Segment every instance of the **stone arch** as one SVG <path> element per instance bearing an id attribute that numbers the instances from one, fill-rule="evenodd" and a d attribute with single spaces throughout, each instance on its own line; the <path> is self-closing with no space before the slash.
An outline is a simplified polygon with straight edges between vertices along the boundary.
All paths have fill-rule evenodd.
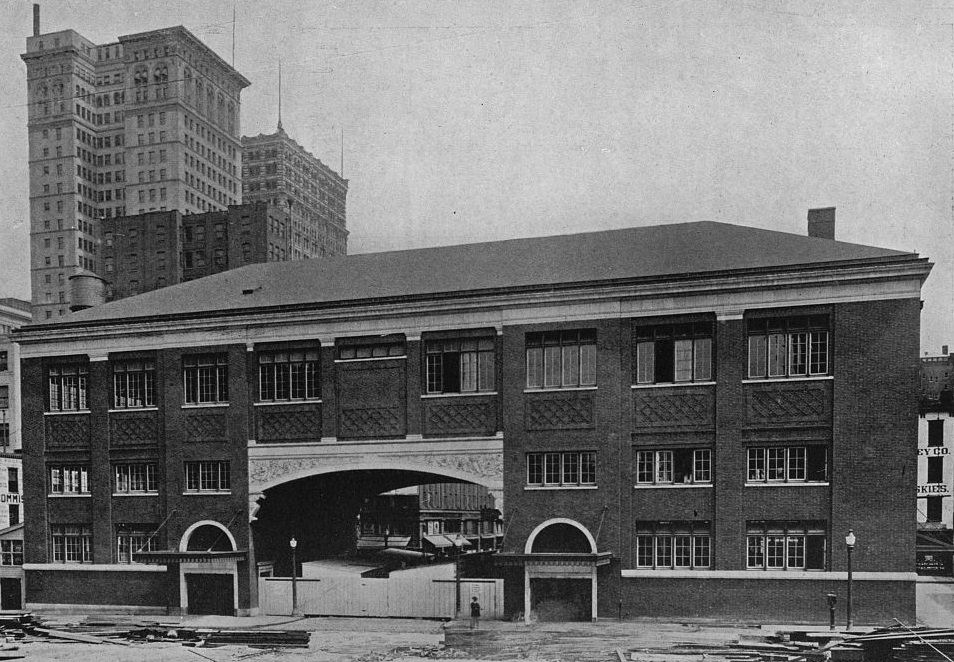
<path id="1" fill-rule="evenodd" d="M 195 532 L 202 527 L 209 526 L 217 528 L 223 532 L 227 537 L 231 546 L 232 551 L 237 550 L 237 545 L 234 537 L 227 527 L 216 521 L 212 520 L 202 520 L 194 523 L 189 527 L 185 531 L 180 538 L 179 545 L 179 551 L 187 551 L 190 539 Z"/>
<path id="2" fill-rule="evenodd" d="M 567 518 L 552 518 L 541 523 L 531 532 L 526 541 L 524 553 L 528 554 L 532 553 L 533 545 L 538 535 L 550 526 L 559 524 L 568 525 L 577 529 L 584 535 L 590 547 L 590 553 L 597 553 L 597 546 L 595 540 L 586 527 L 574 520 Z"/>

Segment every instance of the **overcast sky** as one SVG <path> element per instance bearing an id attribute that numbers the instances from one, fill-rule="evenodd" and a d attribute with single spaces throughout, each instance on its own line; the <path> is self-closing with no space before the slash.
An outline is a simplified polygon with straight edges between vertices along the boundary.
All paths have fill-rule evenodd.
<path id="1" fill-rule="evenodd" d="M 922 348 L 936 354 L 942 343 L 954 344 L 954 253 L 952 0 L 863 2 L 856 0 L 774 2 L 770 0 L 571 2 L 549 0 L 513 2 L 327 2 L 236 0 L 234 66 L 253 82 L 242 94 L 243 133 L 273 132 L 277 117 L 277 62 L 283 57 L 283 126 L 292 136 L 334 169 L 340 168 L 340 135 L 344 132 L 344 174 L 350 181 L 347 208 L 350 253 L 682 221 L 712 220 L 804 233 L 808 207 L 837 206 L 837 239 L 919 252 L 937 264 L 924 289 Z M 31 2 L 4 0 L 0 9 L 0 109 L 0 295 L 29 298 L 25 67 L 19 56 L 32 29 Z M 42 32 L 72 28 L 98 44 L 118 36 L 182 23 L 228 61 L 232 60 L 232 1 L 42 0 Z"/>

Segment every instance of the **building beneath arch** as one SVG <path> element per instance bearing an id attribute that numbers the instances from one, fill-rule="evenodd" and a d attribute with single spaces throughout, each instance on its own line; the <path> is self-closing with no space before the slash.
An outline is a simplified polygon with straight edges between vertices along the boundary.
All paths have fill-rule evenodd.
<path id="1" fill-rule="evenodd" d="M 31 325 L 15 333 L 22 355 L 24 458 L 26 481 L 25 570 L 27 608 L 62 604 L 176 611 L 196 609 L 191 590 L 226 596 L 200 609 L 253 613 L 258 607 L 258 562 L 288 563 L 287 539 L 296 537 L 298 558 L 347 548 L 364 496 L 442 480 L 478 483 L 500 497 L 505 539 L 498 559 L 510 616 L 588 620 L 600 616 L 734 617 L 776 622 L 826 619 L 825 592 L 843 594 L 847 565 L 844 535 L 853 529 L 856 621 L 915 616 L 914 573 L 916 462 L 919 294 L 931 265 L 915 254 L 718 223 L 688 223 L 512 241 L 254 265 L 76 312 L 59 323 Z"/>

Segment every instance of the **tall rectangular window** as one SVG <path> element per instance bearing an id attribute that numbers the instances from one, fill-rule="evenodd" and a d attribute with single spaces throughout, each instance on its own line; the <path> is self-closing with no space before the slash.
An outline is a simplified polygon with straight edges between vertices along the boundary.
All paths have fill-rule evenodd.
<path id="1" fill-rule="evenodd" d="M 763 318 L 752 318 L 747 321 L 748 337 L 748 378 L 780 378 L 825 375 L 830 374 L 829 355 L 829 321 L 827 315 Z"/>
<path id="2" fill-rule="evenodd" d="M 88 369 L 86 365 L 76 364 L 67 364 L 50 367 L 48 371 L 49 397 L 48 403 L 49 411 L 82 411 L 87 409 L 88 379 Z"/>
<path id="3" fill-rule="evenodd" d="M 7 471 L 7 492 L 13 494 L 19 493 L 20 489 L 19 484 L 19 469 L 15 467 L 9 467 Z"/>
<path id="4" fill-rule="evenodd" d="M 943 425 L 944 421 L 940 419 L 927 420 L 928 426 L 928 446 L 932 447 L 943 446 L 944 438 L 943 431 L 944 433 Z"/>
<path id="5" fill-rule="evenodd" d="M 527 389 L 596 386 L 596 330 L 573 330 L 536 333 L 528 333 L 526 337 L 526 353 Z"/>
<path id="6" fill-rule="evenodd" d="M 113 406 L 117 409 L 151 407 L 155 405 L 155 361 L 148 360 L 138 360 L 118 361 L 113 364 L 114 386 L 114 399 Z"/>
<path id="7" fill-rule="evenodd" d="M 91 527 L 87 525 L 51 525 L 51 558 L 54 563 L 88 563 L 92 562 L 91 551 Z"/>
<path id="8" fill-rule="evenodd" d="M 464 393 L 468 392 L 493 391 L 495 387 L 495 358 L 493 338 L 467 338 L 446 340 L 430 340 L 426 342 L 425 354 L 427 386 L 427 393 Z"/>
<path id="9" fill-rule="evenodd" d="M 186 492 L 190 493 L 213 492 L 230 492 L 230 463 L 226 461 L 192 461 L 185 463 Z"/>
<path id="10" fill-rule="evenodd" d="M 526 457 L 527 467 L 527 484 L 531 486 L 546 486 L 561 487 L 588 486 L 596 484 L 596 453 L 592 451 L 570 451 L 568 452 L 541 452 L 527 453 Z"/>
<path id="11" fill-rule="evenodd" d="M 319 350 L 297 350 L 273 352 L 263 352 L 259 354 L 259 401 L 282 401 L 316 399 L 320 397 L 319 367 L 320 363 Z"/>
<path id="12" fill-rule="evenodd" d="M 229 401 L 227 354 L 201 354 L 183 357 L 184 401 L 188 404 L 205 404 L 224 403 Z"/>
<path id="13" fill-rule="evenodd" d="M 824 570 L 826 566 L 826 546 L 827 536 L 824 522 L 789 522 L 751 521 L 747 524 L 746 553 L 747 569 L 785 570 Z"/>
<path id="14" fill-rule="evenodd" d="M 943 456 L 933 456 L 927 458 L 927 483 L 943 483 L 943 466 L 944 460 Z"/>
<path id="15" fill-rule="evenodd" d="M 679 448 L 670 450 L 642 450 L 636 452 L 636 484 L 652 485 L 693 484 L 712 484 L 712 468 L 711 449 L 703 448 Z"/>
<path id="16" fill-rule="evenodd" d="M 72 496 L 89 494 L 88 469 L 86 465 L 58 465 L 49 467 L 49 494 Z"/>
<path id="17" fill-rule="evenodd" d="M 712 348 L 713 328 L 710 322 L 638 326 L 634 332 L 636 351 L 635 384 L 697 382 L 706 382 L 712 380 Z"/>

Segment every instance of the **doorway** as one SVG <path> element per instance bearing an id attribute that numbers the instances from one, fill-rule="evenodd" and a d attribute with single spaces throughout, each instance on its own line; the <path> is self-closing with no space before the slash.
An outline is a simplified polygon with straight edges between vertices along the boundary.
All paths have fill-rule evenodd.
<path id="1" fill-rule="evenodd" d="M 199 574 L 187 573 L 185 577 L 187 594 L 188 614 L 193 615 L 234 615 L 233 578 L 231 574 Z"/>

